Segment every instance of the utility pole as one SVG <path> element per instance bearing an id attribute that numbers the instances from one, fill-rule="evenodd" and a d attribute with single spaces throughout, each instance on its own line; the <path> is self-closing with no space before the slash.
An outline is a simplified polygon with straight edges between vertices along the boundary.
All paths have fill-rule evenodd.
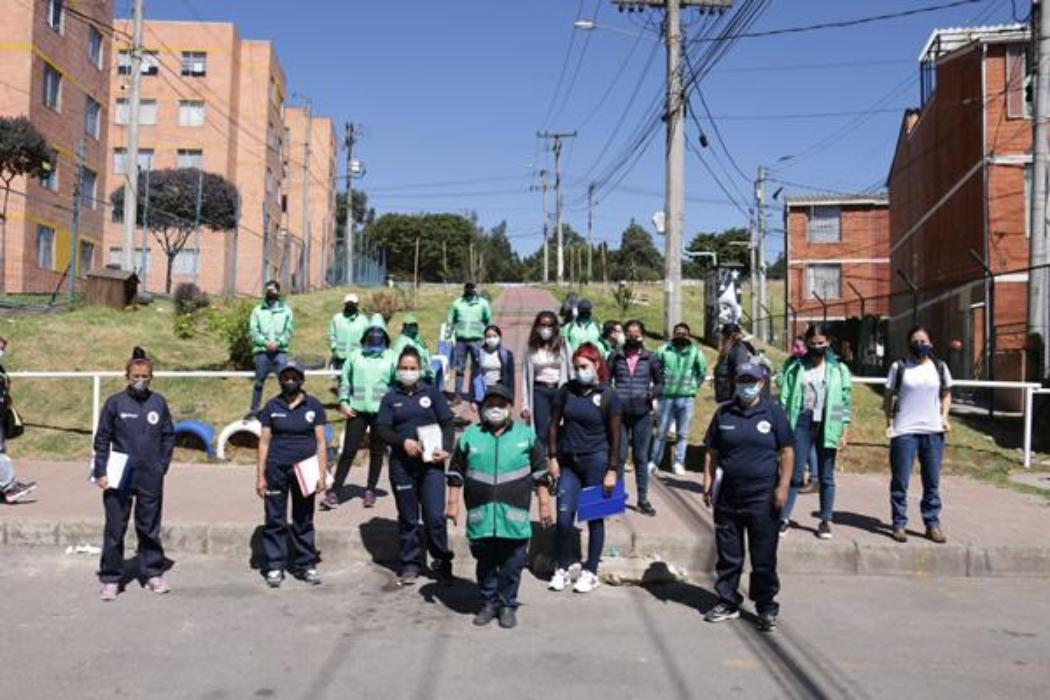
<path id="1" fill-rule="evenodd" d="M 133 0 L 133 45 L 131 51 L 131 88 L 126 136 L 124 199 L 123 208 L 123 230 L 121 268 L 127 271 L 134 270 L 134 240 L 137 223 L 138 165 L 140 110 L 141 69 L 143 52 L 142 40 L 143 28 L 143 12 L 144 0 Z"/>
<path id="2" fill-rule="evenodd" d="M 542 216 L 543 238 L 543 248 L 542 279 L 545 284 L 549 282 L 549 220 L 547 196 L 548 187 L 547 176 L 550 172 L 545 169 L 540 169 L 540 175 L 541 183 L 539 187 L 533 186 L 529 189 L 533 191 L 542 191 Z"/>
<path id="3" fill-rule="evenodd" d="M 1045 11 L 1044 2 L 1032 2 L 1032 43 L 1035 57 L 1036 83 L 1033 128 L 1033 164 L 1031 208 L 1031 223 L 1028 324 L 1030 337 L 1037 341 L 1041 356 L 1035 379 L 1040 380 L 1050 377 L 1050 269 L 1046 268 L 1050 260 L 1050 243 L 1048 239 L 1047 212 L 1049 147 L 1047 121 L 1050 116 L 1050 12 Z"/>
<path id="4" fill-rule="evenodd" d="M 144 293 L 148 291 L 148 255 L 149 233 L 149 209 L 151 189 L 150 184 L 152 165 L 152 158 L 150 157 L 147 162 L 147 167 L 145 177 L 145 185 L 143 220 L 142 239 L 142 248 L 140 252 L 139 276 L 140 280 L 140 288 Z"/>
<path id="5" fill-rule="evenodd" d="M 756 229 L 757 233 L 756 248 L 756 267 L 753 274 L 757 274 L 758 290 L 758 301 L 760 308 L 765 309 L 767 305 L 767 291 L 765 261 L 765 195 L 767 171 L 765 167 L 760 165 L 758 169 L 758 177 L 756 183 L 756 208 L 757 212 Z M 763 323 L 757 324 L 757 337 L 764 342 L 768 342 L 767 331 L 767 325 L 768 319 L 763 319 Z M 753 319 L 758 319 L 753 314 Z"/>
<path id="6" fill-rule="evenodd" d="M 74 302 L 78 257 L 80 213 L 83 194 L 83 172 L 85 153 L 85 142 L 82 137 L 78 142 L 75 157 L 75 171 L 73 187 L 73 199 L 70 244 L 70 257 L 68 269 L 68 304 L 71 309 Z"/>
<path id="7" fill-rule="evenodd" d="M 270 230 L 270 213 L 269 188 L 267 187 L 264 197 L 263 208 L 263 221 L 262 242 L 261 259 L 260 282 L 260 290 L 263 290 L 268 280 L 268 259 L 269 236 Z"/>
<path id="8" fill-rule="evenodd" d="M 349 285 L 354 284 L 354 229 L 352 196 L 353 164 L 353 151 L 359 133 L 357 125 L 351 122 L 346 122 L 344 142 L 346 150 L 346 180 L 345 184 L 346 200 L 346 211 L 344 241 L 344 284 Z"/>
<path id="9" fill-rule="evenodd" d="M 592 182 L 588 188 L 588 213 L 587 236 L 587 243 L 588 247 L 587 254 L 587 278 L 588 284 L 592 283 L 593 277 L 592 254 L 593 256 L 592 239 L 593 219 L 594 197 L 597 187 L 596 183 Z"/>
<path id="10" fill-rule="evenodd" d="M 302 266 L 302 291 L 309 291 L 309 258 L 311 249 L 310 242 L 310 213 L 309 186 L 310 174 L 309 167 L 311 155 L 312 117 L 312 101 L 307 97 L 306 103 L 304 153 L 303 166 L 303 195 L 302 233 L 304 244 L 304 262 Z"/>
<path id="11" fill-rule="evenodd" d="M 749 292 L 750 296 L 750 317 L 752 324 L 751 333 L 756 332 L 754 327 L 758 312 L 757 273 L 757 227 L 755 219 L 755 212 L 752 211 L 751 230 L 750 229 L 749 263 L 750 269 L 749 282 L 750 288 Z"/>
<path id="12" fill-rule="evenodd" d="M 555 224 L 557 240 L 557 256 L 556 273 L 558 285 L 562 285 L 564 281 L 564 254 L 562 220 L 561 174 L 560 167 L 560 158 L 562 147 L 562 140 L 577 137 L 577 131 L 571 132 L 537 132 L 539 138 L 553 141 L 552 149 L 555 157 Z"/>

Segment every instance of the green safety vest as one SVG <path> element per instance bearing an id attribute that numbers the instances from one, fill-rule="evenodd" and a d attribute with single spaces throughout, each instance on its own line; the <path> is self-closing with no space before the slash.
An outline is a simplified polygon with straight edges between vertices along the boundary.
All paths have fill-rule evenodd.
<path id="1" fill-rule="evenodd" d="M 484 337 L 485 327 L 492 322 L 491 310 L 487 300 L 477 295 L 471 301 L 462 297 L 456 300 L 451 307 L 447 319 L 447 325 L 456 340 L 478 340 Z"/>
<path id="2" fill-rule="evenodd" d="M 294 316 L 291 308 L 282 300 L 278 300 L 271 308 L 265 300 L 252 310 L 250 321 L 250 335 L 253 347 L 253 354 L 266 351 L 266 343 L 272 341 L 278 344 L 278 351 L 283 352 L 287 351 L 294 331 Z"/>
<path id="3" fill-rule="evenodd" d="M 360 313 L 348 317 L 341 312 L 334 315 L 331 320 L 328 334 L 330 347 L 335 357 L 344 361 L 354 350 L 360 349 L 361 340 L 370 324 L 368 317 Z"/>
<path id="4" fill-rule="evenodd" d="M 662 362 L 663 370 L 663 390 L 660 398 L 692 398 L 696 396 L 705 378 L 707 370 L 707 364 L 704 355 L 696 345 L 691 343 L 684 351 L 680 351 L 671 343 L 666 343 L 655 352 Z"/>
<path id="5" fill-rule="evenodd" d="M 574 351 L 585 343 L 592 343 L 601 349 L 601 327 L 592 319 L 585 323 L 581 323 L 577 321 L 570 322 L 564 329 L 564 337 L 570 348 Z"/>
<path id="6" fill-rule="evenodd" d="M 388 349 L 377 355 L 369 355 L 359 351 L 353 352 L 348 358 L 342 369 L 339 400 L 340 404 L 348 405 L 356 412 L 377 413 L 382 399 L 395 380 L 397 360 L 392 351 Z"/>
<path id="7" fill-rule="evenodd" d="M 400 358 L 401 353 L 405 347 L 414 346 L 418 351 L 420 355 L 421 371 L 421 376 L 425 379 L 432 379 L 434 374 L 430 365 L 430 354 L 425 343 L 417 337 L 414 339 L 408 336 L 401 334 L 395 341 L 391 349 L 396 361 Z"/>
<path id="8" fill-rule="evenodd" d="M 829 356 L 825 358 L 826 372 L 826 394 L 822 419 L 824 424 L 824 448 L 829 449 L 838 449 L 846 424 L 851 423 L 852 403 L 852 394 L 851 373 L 847 366 L 833 357 Z M 802 411 L 804 388 L 804 373 L 809 364 L 804 360 L 787 363 L 783 371 L 780 383 L 780 402 L 788 416 L 792 429 L 796 428 L 798 419 Z"/>
<path id="9" fill-rule="evenodd" d="M 530 500 L 535 484 L 532 471 L 531 454 L 537 439 L 535 432 L 528 425 L 514 422 L 499 437 L 481 425 L 473 425 L 464 432 L 456 447 L 464 466 L 464 497 L 467 508 L 467 535 L 469 539 L 495 537 L 511 539 L 527 539 L 531 537 Z"/>

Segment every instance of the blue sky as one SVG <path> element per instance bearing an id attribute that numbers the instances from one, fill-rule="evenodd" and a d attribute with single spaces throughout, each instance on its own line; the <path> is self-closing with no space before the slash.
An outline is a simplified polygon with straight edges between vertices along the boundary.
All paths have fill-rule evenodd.
<path id="1" fill-rule="evenodd" d="M 476 211 L 482 225 L 490 227 L 505 219 L 515 248 L 526 255 L 542 243 L 540 193 L 528 191 L 538 181 L 533 170 L 552 165 L 535 136 L 538 129 L 579 130 L 579 138 L 566 143 L 563 158 L 565 221 L 582 233 L 586 227 L 586 189 L 625 148 L 661 90 L 665 72 L 664 50 L 657 42 L 658 14 L 622 14 L 607 0 L 460 0 L 456 2 L 364 2 L 357 0 L 147 0 L 147 18 L 234 21 L 244 37 L 273 40 L 288 78 L 289 91 L 311 95 L 316 112 L 363 125 L 358 153 L 368 172 L 361 185 L 378 212 Z M 1027 0 L 986 0 L 937 12 L 854 27 L 740 40 L 701 81 L 701 88 L 730 154 L 748 181 L 731 165 L 699 103 L 693 100 L 710 143 L 704 157 L 734 199 L 748 207 L 756 166 L 794 155 L 775 167 L 788 195 L 812 192 L 797 185 L 844 192 L 875 187 L 885 180 L 903 109 L 918 100 L 917 56 L 932 28 L 1012 22 L 1012 5 L 1025 12 Z M 615 244 L 632 217 L 651 229 L 650 216 L 663 206 L 663 128 L 615 189 L 599 189 L 593 238 Z M 945 0 L 774 0 L 750 29 L 759 32 L 942 4 Z M 686 153 L 686 242 L 693 233 L 746 225 L 747 220 L 706 171 L 694 153 Z M 571 27 L 576 18 L 594 19 L 600 28 L 586 33 Z M 699 30 L 699 15 L 687 10 L 688 35 Z M 689 121 L 687 138 L 698 143 L 698 129 Z M 770 227 L 780 227 L 780 211 L 772 210 Z M 128 0 L 117 0 L 118 13 L 127 13 Z M 771 251 L 780 249 L 779 235 L 771 235 Z"/>

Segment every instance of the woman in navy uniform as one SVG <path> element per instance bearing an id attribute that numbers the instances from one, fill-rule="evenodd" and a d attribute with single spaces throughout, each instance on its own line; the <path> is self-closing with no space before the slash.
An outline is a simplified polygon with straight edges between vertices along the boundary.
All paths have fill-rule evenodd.
<path id="1" fill-rule="evenodd" d="M 453 447 L 453 414 L 439 387 L 421 382 L 421 356 L 415 347 L 405 346 L 398 359 L 396 382 L 381 400 L 375 426 L 379 438 L 390 446 L 390 479 L 398 513 L 401 564 L 400 581 L 403 585 L 414 584 L 426 562 L 425 550 L 429 550 L 433 563 L 431 569 L 436 578 L 445 584 L 452 581 L 452 553 L 449 548 L 445 515 L 445 480 L 444 465 Z M 442 447 L 425 459 L 422 445 L 417 432 L 418 428 L 432 425 L 440 426 Z"/>
<path id="2" fill-rule="evenodd" d="M 256 492 L 264 501 L 264 526 L 262 540 L 266 571 L 266 582 L 273 589 L 281 586 L 286 568 L 294 576 L 311 585 L 322 583 L 316 567 L 320 557 L 315 545 L 314 512 L 315 499 L 324 495 L 327 485 L 325 427 L 327 420 L 321 401 L 303 391 L 305 374 L 299 362 L 288 360 L 277 369 L 281 393 L 266 404 L 259 417 L 262 427 L 258 448 Z M 309 462 L 315 456 L 317 460 L 317 484 L 301 485 L 296 465 Z M 291 498 L 291 526 L 287 520 L 289 494 Z M 290 540 L 293 550 L 289 558 L 288 545 Z"/>
<path id="3" fill-rule="evenodd" d="M 756 605 L 760 631 L 775 630 L 779 606 L 774 599 L 780 589 L 776 567 L 780 514 L 787 500 L 794 467 L 795 438 L 788 417 L 779 404 L 763 396 L 764 371 L 758 364 L 744 363 L 737 367 L 734 378 L 734 399 L 719 406 L 709 426 L 706 439 L 704 504 L 714 507 L 717 555 L 715 590 L 720 600 L 704 617 L 709 622 L 720 622 L 738 617 L 742 597 L 737 589 L 743 568 L 745 533 L 751 560 L 749 595 Z"/>
<path id="4" fill-rule="evenodd" d="M 99 574 L 102 585 L 100 597 L 103 601 L 115 601 L 124 573 L 124 539 L 133 506 L 138 546 L 137 556 L 139 577 L 151 591 L 161 595 L 171 590 L 164 578 L 165 558 L 160 538 L 163 486 L 164 477 L 170 466 L 175 443 L 175 436 L 170 412 L 164 397 L 150 390 L 154 367 L 141 348 L 136 348 L 126 366 L 127 388 L 108 398 L 102 409 L 93 445 L 95 454 L 93 472 L 95 483 L 103 492 L 105 527 Z M 110 483 L 106 467 L 125 459 L 126 463 L 120 483 Z"/>

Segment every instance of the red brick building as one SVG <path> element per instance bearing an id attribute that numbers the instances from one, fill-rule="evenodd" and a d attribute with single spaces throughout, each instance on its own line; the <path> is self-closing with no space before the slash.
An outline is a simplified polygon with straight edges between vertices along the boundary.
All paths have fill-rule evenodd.
<path id="1" fill-rule="evenodd" d="M 1027 94 L 1029 33 L 1025 25 L 935 30 L 920 54 L 921 105 L 904 116 L 889 176 L 891 285 L 894 293 L 891 311 L 890 346 L 893 353 L 903 353 L 913 315 L 932 332 L 934 345 L 951 360 L 953 373 L 970 378 L 1022 379 L 1025 375 L 1025 343 L 1028 285 L 1028 209 L 1032 135 L 1031 108 Z M 977 257 L 985 260 L 996 276 L 994 287 L 994 308 L 988 309 L 992 288 Z M 1016 402 L 1015 392 L 1002 392 L 999 401 Z M 987 359 L 995 355 L 994 372 Z M 919 289 L 914 296 L 908 280 Z"/>
<path id="2" fill-rule="evenodd" d="M 839 321 L 869 315 L 884 317 L 889 313 L 889 232 L 888 199 L 883 195 L 819 195 L 786 197 L 784 211 L 785 255 L 787 268 L 785 293 L 793 313 L 788 316 L 788 341 L 804 332 L 811 322 L 824 319 L 824 307 L 817 295 L 827 304 L 827 321 Z"/>

